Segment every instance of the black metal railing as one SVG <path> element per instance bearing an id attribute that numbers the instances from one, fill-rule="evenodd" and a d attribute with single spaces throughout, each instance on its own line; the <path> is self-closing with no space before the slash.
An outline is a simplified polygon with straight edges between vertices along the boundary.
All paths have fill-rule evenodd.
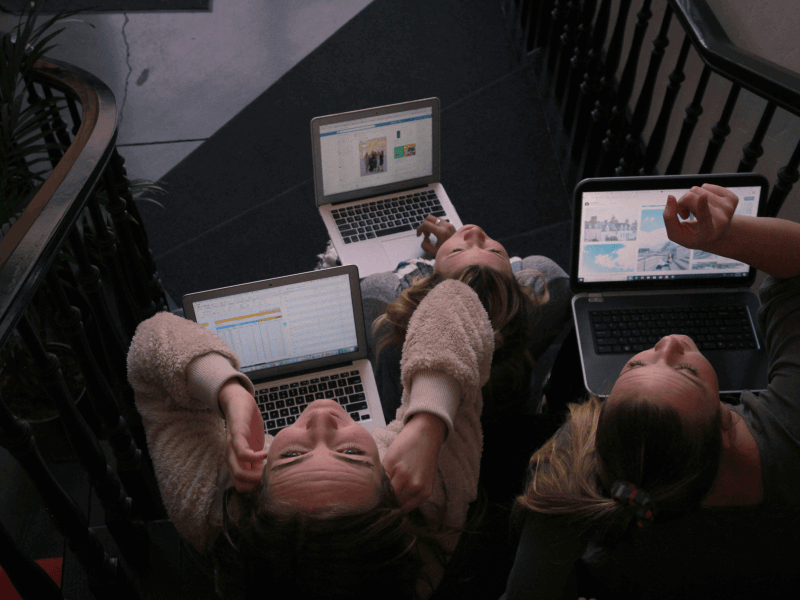
<path id="1" fill-rule="evenodd" d="M 512 42 L 521 60 L 538 62 L 536 73 L 568 190 L 585 177 L 753 171 L 764 153 L 765 137 L 778 107 L 795 123 L 800 116 L 800 75 L 744 50 L 731 42 L 705 0 L 662 0 L 660 14 L 655 16 L 651 0 L 501 0 Z M 800 140 L 792 140 L 793 148 L 775 145 L 777 176 L 765 212 L 775 217 L 800 176 Z M 736 125 L 748 131 L 738 159 L 720 158 L 731 130 L 731 119 L 741 103 L 741 90 L 748 90 L 764 106 L 759 118 Z M 706 135 L 697 136 L 697 128 L 710 82 L 728 93 Z M 702 65 L 685 111 L 676 108 L 676 99 L 688 76 L 687 60 L 698 57 Z M 687 157 L 698 143 L 706 146 L 701 160 L 687 167 Z M 668 53 L 673 17 L 679 26 L 681 42 Z M 651 23 L 657 27 L 649 54 L 646 58 L 645 35 Z"/>
<path id="2" fill-rule="evenodd" d="M 47 126 L 48 140 L 62 142 L 48 151 L 52 172 L 0 243 L 0 350 L 14 347 L 29 358 L 34 376 L 58 411 L 58 419 L 68 439 L 67 452 L 82 465 L 102 506 L 105 526 L 114 543 L 102 542 L 83 512 L 53 475 L 42 450 L 51 440 L 32 435 L 31 424 L 9 408 L 14 398 L 0 397 L 0 444 L 16 459 L 39 493 L 49 515 L 88 576 L 89 589 L 95 598 L 138 598 L 152 544 L 144 522 L 166 518 L 127 377 L 126 352 L 138 323 L 168 306 L 131 191 L 123 160 L 115 149 L 117 111 L 113 95 L 105 84 L 81 69 L 52 60 L 37 62 L 36 78 L 27 85 L 29 98 L 64 96 L 70 126 L 56 110 Z M 23 598 L 60 597 L 60 593 L 3 529 L 0 533 L 0 562 Z M 67 383 L 53 345 L 60 345 L 74 355 L 85 391 L 76 398 Z M 23 376 L 8 364 L 0 364 L 4 380 Z M 15 481 L 3 481 L 3 486 L 15 486 Z"/>

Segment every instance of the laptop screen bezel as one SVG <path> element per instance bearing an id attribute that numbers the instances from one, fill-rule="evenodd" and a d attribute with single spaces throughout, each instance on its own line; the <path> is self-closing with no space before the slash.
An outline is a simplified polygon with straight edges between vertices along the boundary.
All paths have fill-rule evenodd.
<path id="1" fill-rule="evenodd" d="M 313 118 L 310 124 L 314 175 L 315 200 L 317 206 L 381 195 L 440 182 L 440 105 L 438 97 L 424 99 Z M 388 184 L 328 195 L 324 195 L 320 133 L 319 127 L 351 120 L 376 117 L 412 110 L 416 110 L 425 107 L 430 107 L 432 111 L 432 170 L 431 175 Z"/>
<path id="2" fill-rule="evenodd" d="M 358 349 L 354 352 L 342 354 L 290 364 L 249 371 L 245 375 L 255 382 L 301 371 L 316 370 L 350 361 L 368 358 L 367 342 L 358 270 L 353 264 L 344 266 L 308 272 L 198 292 L 187 294 L 182 299 L 185 317 L 196 322 L 194 302 L 285 286 L 287 285 L 345 275 L 349 276 L 349 281 L 354 314 Z"/>
<path id="3" fill-rule="evenodd" d="M 749 287 L 753 285 L 757 274 L 757 269 L 751 267 L 746 277 L 738 278 L 734 281 L 729 277 L 686 279 L 604 282 L 578 282 L 578 272 L 583 223 L 582 214 L 583 193 L 592 192 L 649 190 L 658 189 L 686 189 L 706 183 L 727 187 L 759 186 L 761 190 L 757 215 L 763 216 L 768 197 L 769 183 L 763 175 L 755 173 L 736 173 L 729 174 L 623 177 L 593 178 L 581 180 L 575 188 L 573 196 L 573 223 L 571 245 L 570 274 L 570 285 L 573 292 L 578 293 L 647 290 L 672 290 L 684 288 Z"/>

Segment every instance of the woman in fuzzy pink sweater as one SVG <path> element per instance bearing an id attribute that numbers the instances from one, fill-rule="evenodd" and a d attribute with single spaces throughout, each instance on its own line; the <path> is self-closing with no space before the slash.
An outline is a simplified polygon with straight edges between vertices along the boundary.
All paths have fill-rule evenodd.
<path id="1" fill-rule="evenodd" d="M 403 388 L 402 404 L 394 421 L 369 433 L 329 400 L 313 402 L 296 423 L 274 436 L 265 435 L 250 380 L 239 371 L 239 359 L 220 338 L 194 323 L 164 312 L 139 325 L 128 356 L 129 376 L 147 434 L 148 445 L 167 512 L 181 535 L 213 559 L 219 591 L 226 598 L 268 594 L 271 585 L 301 598 L 426 597 L 438 586 L 448 554 L 455 548 L 471 502 L 476 499 L 482 443 L 480 389 L 488 380 L 494 346 L 494 331 L 478 295 L 462 282 L 450 280 L 438 284 L 422 301 L 409 322 L 401 365 Z"/>

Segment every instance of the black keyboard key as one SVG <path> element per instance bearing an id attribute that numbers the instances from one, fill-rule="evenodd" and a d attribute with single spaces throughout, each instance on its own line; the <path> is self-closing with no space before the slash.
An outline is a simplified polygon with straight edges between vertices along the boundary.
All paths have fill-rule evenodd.
<path id="1" fill-rule="evenodd" d="M 365 402 L 359 402 L 357 403 L 348 404 L 345 408 L 350 413 L 360 410 L 364 410 L 368 408 L 367 403 Z"/>
<path id="2" fill-rule="evenodd" d="M 381 237 L 391 235 L 396 233 L 400 233 L 406 231 L 410 231 L 412 228 L 410 224 L 405 224 L 407 225 L 403 225 L 392 227 L 378 231 L 376 236 Z"/>

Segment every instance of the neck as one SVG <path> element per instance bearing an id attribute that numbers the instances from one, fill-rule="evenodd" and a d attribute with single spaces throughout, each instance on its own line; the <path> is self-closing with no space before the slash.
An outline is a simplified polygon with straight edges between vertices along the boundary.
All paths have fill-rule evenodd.
<path id="1" fill-rule="evenodd" d="M 763 493 L 760 454 L 755 439 L 745 421 L 737 414 L 731 411 L 732 422 L 723 431 L 723 446 L 719 470 L 711 491 L 703 503 L 706 506 L 745 506 L 759 504 L 763 498 Z"/>

